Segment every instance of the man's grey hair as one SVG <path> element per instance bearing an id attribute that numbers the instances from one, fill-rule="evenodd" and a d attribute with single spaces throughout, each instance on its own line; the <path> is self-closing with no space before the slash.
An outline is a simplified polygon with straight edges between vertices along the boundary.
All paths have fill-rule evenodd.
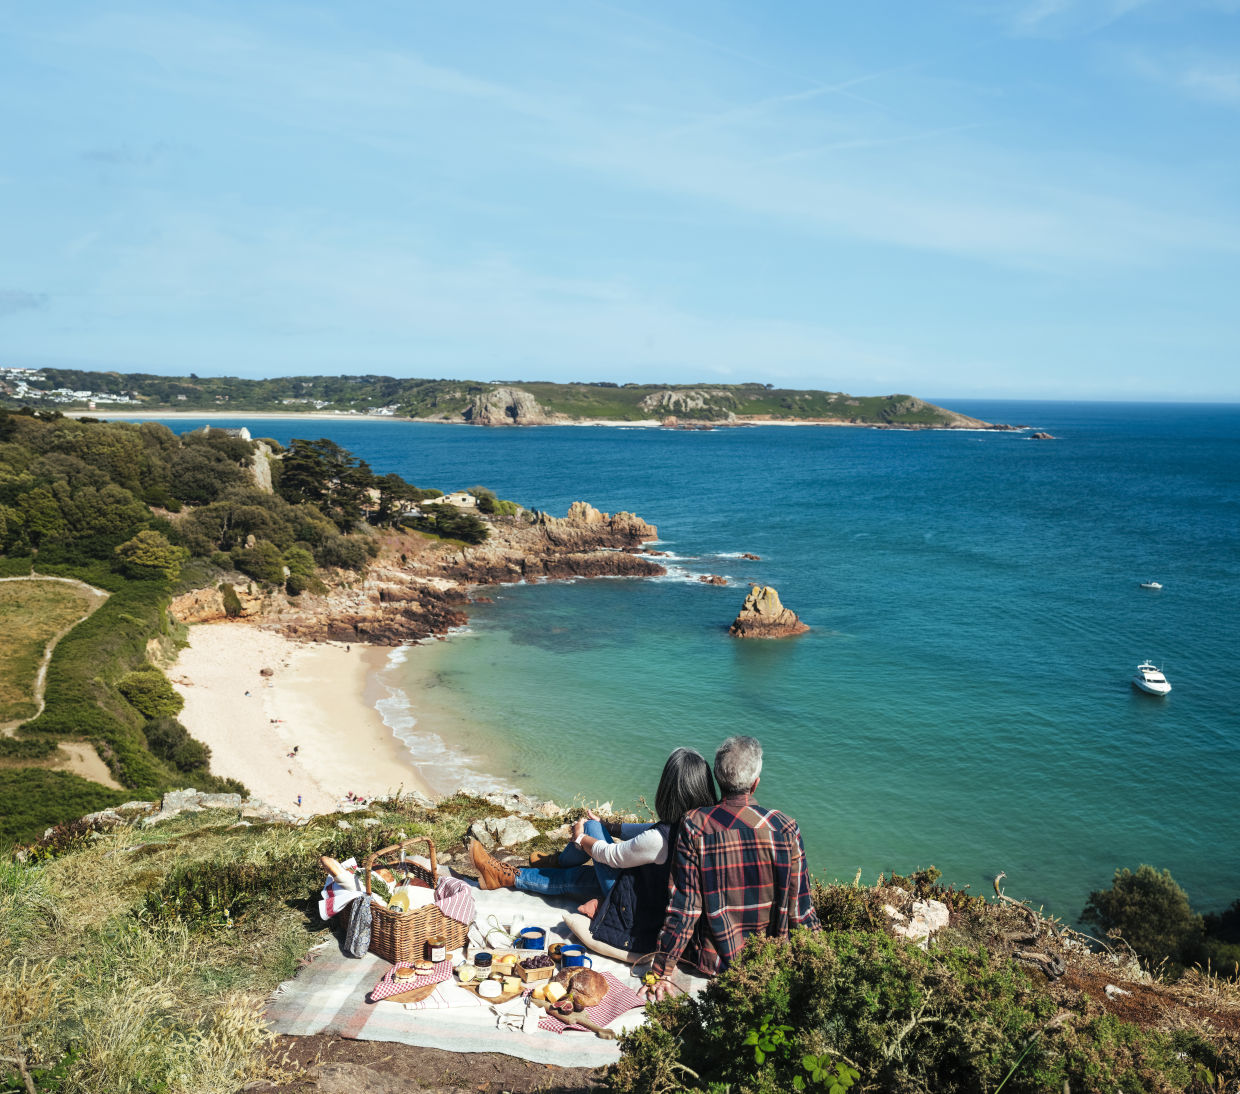
<path id="1" fill-rule="evenodd" d="M 762 747 L 755 738 L 748 736 L 733 736 L 724 741 L 716 752 L 714 763 L 714 774 L 722 793 L 740 793 L 750 790 L 760 775 L 762 767 Z"/>

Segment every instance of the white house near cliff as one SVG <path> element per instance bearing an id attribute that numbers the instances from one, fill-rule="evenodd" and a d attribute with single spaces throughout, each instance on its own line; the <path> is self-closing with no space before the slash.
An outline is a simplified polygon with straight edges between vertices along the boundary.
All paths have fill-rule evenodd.
<path id="1" fill-rule="evenodd" d="M 477 500 L 475 496 L 467 492 L 461 491 L 447 494 L 435 501 L 448 504 L 462 508 L 477 508 Z"/>

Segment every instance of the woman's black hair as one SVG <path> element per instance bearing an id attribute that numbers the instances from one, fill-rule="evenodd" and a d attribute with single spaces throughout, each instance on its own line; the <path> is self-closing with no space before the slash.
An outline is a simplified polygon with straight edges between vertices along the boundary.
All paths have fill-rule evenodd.
<path id="1" fill-rule="evenodd" d="M 661 823 L 676 825 L 687 811 L 716 804 L 718 799 L 710 766 L 701 754 L 690 748 L 678 748 L 671 753 L 665 764 L 655 797 L 656 812 Z"/>

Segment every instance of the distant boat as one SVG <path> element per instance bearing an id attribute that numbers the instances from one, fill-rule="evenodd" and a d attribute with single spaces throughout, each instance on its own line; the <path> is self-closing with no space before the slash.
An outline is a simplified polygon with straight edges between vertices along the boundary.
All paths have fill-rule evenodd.
<path id="1" fill-rule="evenodd" d="M 1159 590 L 1163 588 L 1162 584 L 1156 581 L 1148 581 L 1139 583 L 1141 588 Z"/>
<path id="2" fill-rule="evenodd" d="M 1138 665 L 1136 674 L 1133 678 L 1133 685 L 1148 693 L 1156 695 L 1165 695 L 1170 692 L 1171 686 L 1160 669 L 1155 666 L 1148 660 Z"/>

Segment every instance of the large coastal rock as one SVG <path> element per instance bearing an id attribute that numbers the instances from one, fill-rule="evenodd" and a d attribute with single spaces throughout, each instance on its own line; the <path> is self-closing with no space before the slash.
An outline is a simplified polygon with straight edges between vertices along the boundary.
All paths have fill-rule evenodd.
<path id="1" fill-rule="evenodd" d="M 465 420 L 474 424 L 485 425 L 544 424 L 550 420 L 548 414 L 528 391 L 512 387 L 496 387 L 475 397 L 463 413 Z"/>
<path id="2" fill-rule="evenodd" d="M 782 605 L 778 592 L 774 587 L 753 585 L 739 613 L 729 630 L 730 635 L 743 638 L 778 638 L 796 635 L 808 631 L 809 627 L 798 619 L 796 614 Z"/>

